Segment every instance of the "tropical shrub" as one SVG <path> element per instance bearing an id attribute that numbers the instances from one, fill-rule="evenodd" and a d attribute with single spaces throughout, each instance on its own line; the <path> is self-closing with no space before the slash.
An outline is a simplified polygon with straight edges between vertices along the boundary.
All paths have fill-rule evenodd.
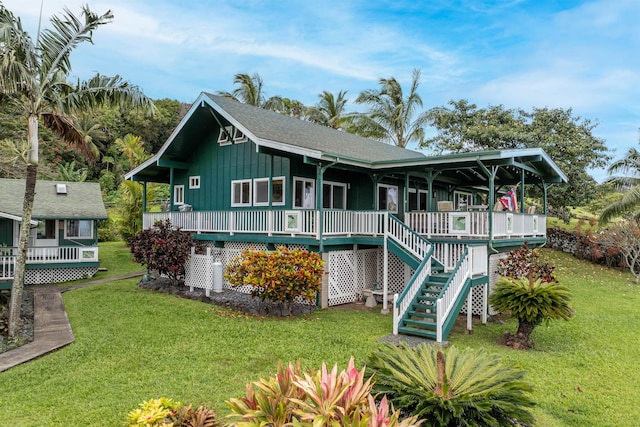
<path id="1" fill-rule="evenodd" d="M 497 273 L 501 276 L 514 278 L 527 277 L 533 277 L 544 282 L 556 282 L 557 280 L 554 274 L 555 267 L 540 261 L 540 252 L 536 249 L 530 249 L 526 243 L 520 249 L 509 252 L 506 257 L 498 261 L 497 268 Z"/>
<path id="2" fill-rule="evenodd" d="M 423 344 L 411 349 L 406 343 L 398 347 L 387 343 L 369 356 L 367 366 L 376 381 L 373 390 L 385 394 L 395 406 L 420 418 L 426 426 L 511 426 L 520 423 L 532 424 L 533 418 L 528 409 L 535 405 L 530 395 L 533 387 L 524 380 L 525 371 L 503 364 L 498 356 L 487 353 L 484 349 L 476 350 L 470 348 L 460 351 L 454 347 L 443 349 L 438 346 Z"/>
<path id="3" fill-rule="evenodd" d="M 150 270 L 155 271 L 162 275 L 166 275 L 172 283 L 176 285 L 185 272 L 185 265 L 190 255 L 192 247 L 197 246 L 190 233 L 182 231 L 178 228 L 173 228 L 169 220 L 156 222 L 150 229 L 141 231 L 129 238 L 128 243 L 134 261 L 145 266 Z"/>
<path id="4" fill-rule="evenodd" d="M 557 282 L 545 282 L 540 279 L 535 279 L 531 276 L 518 278 L 508 277 L 501 277 L 496 281 L 496 285 L 489 297 L 489 303 L 497 311 L 501 313 L 509 313 L 518 320 L 518 329 L 515 337 L 508 334 L 506 344 L 518 348 L 527 348 L 532 347 L 531 335 L 535 327 L 545 321 L 562 319 L 567 320 L 574 315 L 570 304 L 571 294 L 567 287 Z"/>
<path id="5" fill-rule="evenodd" d="M 251 295 L 258 297 L 263 301 L 267 300 L 291 305 L 295 299 L 300 298 L 310 303 L 314 302 L 317 294 L 320 290 L 323 270 L 323 261 L 319 254 L 299 249 L 290 250 L 285 247 L 280 247 L 273 251 L 245 250 L 228 264 L 225 275 L 230 284 L 234 286 L 252 285 Z"/>
<path id="6" fill-rule="evenodd" d="M 220 425 L 217 419 L 216 413 L 211 409 L 204 406 L 200 406 L 196 409 L 192 409 L 192 405 L 187 406 L 182 406 L 176 410 L 176 413 L 169 418 L 173 421 L 173 427 L 216 427 Z"/>
<path id="7" fill-rule="evenodd" d="M 420 425 L 415 417 L 399 420 L 400 412 L 390 408 L 385 395 L 377 405 L 371 393 L 373 383 L 371 379 L 365 380 L 365 367 L 358 371 L 351 357 L 346 369 L 339 372 L 336 364 L 330 372 L 324 363 L 317 373 L 306 373 L 301 371 L 299 363 L 294 366 L 290 363 L 285 367 L 279 365 L 276 376 L 248 384 L 245 398 L 231 398 L 226 402 L 233 412 L 225 419 L 230 425 L 242 427 L 267 425 L 277 427 L 288 425 L 304 427 L 342 426 L 397 427 Z"/>
<path id="8" fill-rule="evenodd" d="M 146 401 L 139 405 L 141 407 L 129 412 L 127 426 L 130 427 L 173 427 L 173 422 L 170 418 L 175 415 L 182 404 L 171 399 L 160 397 L 162 398 Z"/>

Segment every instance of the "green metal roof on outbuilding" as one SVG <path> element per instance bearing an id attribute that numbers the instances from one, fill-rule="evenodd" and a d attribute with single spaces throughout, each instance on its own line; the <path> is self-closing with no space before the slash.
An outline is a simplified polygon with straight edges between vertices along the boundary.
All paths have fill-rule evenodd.
<path id="1" fill-rule="evenodd" d="M 99 183 L 86 182 L 43 181 L 39 179 L 36 183 L 36 191 L 32 216 L 35 219 L 107 219 L 107 214 L 103 201 Z M 0 215 L 18 217 L 22 217 L 24 195 L 26 183 L 25 179 L 0 179 Z M 58 190 L 58 184 L 63 186 Z"/>

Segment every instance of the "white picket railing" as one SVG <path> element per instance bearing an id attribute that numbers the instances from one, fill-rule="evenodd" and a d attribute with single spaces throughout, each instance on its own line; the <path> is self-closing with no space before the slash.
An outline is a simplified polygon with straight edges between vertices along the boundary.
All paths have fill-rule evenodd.
<path id="1" fill-rule="evenodd" d="M 542 215 L 507 212 L 470 211 L 467 212 L 410 212 L 405 214 L 405 222 L 408 226 L 427 238 L 436 237 L 445 237 L 458 236 L 466 238 L 480 238 L 487 239 L 489 235 L 489 215 L 493 215 L 493 238 L 527 237 L 546 236 L 546 217 Z"/>
<path id="2" fill-rule="evenodd" d="M 397 335 L 402 318 L 410 307 L 416 295 L 420 290 L 424 282 L 431 274 L 431 256 L 433 249 L 426 254 L 426 255 L 419 266 L 414 273 L 401 294 L 395 293 L 393 303 L 393 334 Z"/>
<path id="3" fill-rule="evenodd" d="M 10 255 L 0 256 L 0 279 L 3 280 L 9 279 L 13 279 L 14 275 L 15 263 L 15 256 Z"/>
<path id="4" fill-rule="evenodd" d="M 454 272 L 441 292 L 439 297 L 436 302 L 436 341 L 440 343 L 443 339 L 443 329 L 444 323 L 457 301 L 464 287 L 465 283 L 471 276 L 471 271 L 473 251 L 465 251 L 462 257 L 454 269 Z"/>
<path id="5" fill-rule="evenodd" d="M 387 237 L 391 238 L 402 246 L 406 250 L 420 260 L 424 259 L 427 253 L 430 249 L 430 244 L 424 238 L 404 224 L 392 215 L 388 215 L 387 230 Z"/>

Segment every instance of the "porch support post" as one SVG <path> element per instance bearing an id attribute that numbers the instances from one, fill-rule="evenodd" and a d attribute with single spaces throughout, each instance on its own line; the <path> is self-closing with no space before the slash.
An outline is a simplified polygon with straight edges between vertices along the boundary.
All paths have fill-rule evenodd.
<path id="1" fill-rule="evenodd" d="M 174 203 L 174 168 L 170 168 L 170 183 L 169 181 L 170 187 L 170 198 L 169 211 L 170 213 L 173 209 Z"/>
<path id="2" fill-rule="evenodd" d="M 389 217 L 388 219 L 389 212 L 385 212 L 384 217 L 385 230 L 383 242 L 383 307 L 380 314 L 387 314 L 389 313 L 387 296 L 388 292 L 388 273 L 389 275 L 388 256 L 388 225 Z"/>
<path id="3" fill-rule="evenodd" d="M 542 186 L 543 188 L 543 212 L 545 215 L 546 217 L 547 213 L 547 193 L 549 185 L 549 184 L 545 182 L 544 181 Z"/>
<path id="4" fill-rule="evenodd" d="M 322 277 L 321 289 L 320 300 L 320 306 L 322 310 L 328 308 L 328 302 L 329 290 L 330 282 L 329 284 L 330 276 L 330 272 L 327 267 L 329 264 L 329 253 L 321 253 L 321 256 L 324 263 L 325 267 Z"/>
<path id="5" fill-rule="evenodd" d="M 467 333 L 470 334 L 472 333 L 472 325 L 473 297 L 472 299 L 473 293 L 473 288 L 470 288 L 469 291 L 467 298 Z"/>
<path id="6" fill-rule="evenodd" d="M 322 254 L 323 250 L 323 227 L 324 217 L 323 212 L 324 208 L 323 195 L 323 176 L 325 171 L 332 166 L 338 163 L 338 159 L 335 160 L 337 161 L 326 164 L 323 167 L 321 162 L 318 163 L 316 167 L 316 198 L 318 205 L 317 209 L 318 209 L 319 218 L 317 226 L 318 228 L 319 250 Z"/>
<path id="7" fill-rule="evenodd" d="M 521 168 L 521 183 L 520 181 L 521 191 L 520 200 L 521 208 L 520 212 L 525 214 L 525 170 Z"/>
<path id="8" fill-rule="evenodd" d="M 147 183 L 148 182 L 144 181 L 142 183 L 143 190 L 142 188 L 142 213 L 144 214 L 147 210 Z"/>
<path id="9" fill-rule="evenodd" d="M 409 212 L 409 173 L 405 171 L 405 177 L 404 194 L 404 198 L 403 207 L 404 205 L 403 214 L 403 218 L 406 213 Z M 416 197 L 418 196 L 417 189 L 416 190 Z"/>

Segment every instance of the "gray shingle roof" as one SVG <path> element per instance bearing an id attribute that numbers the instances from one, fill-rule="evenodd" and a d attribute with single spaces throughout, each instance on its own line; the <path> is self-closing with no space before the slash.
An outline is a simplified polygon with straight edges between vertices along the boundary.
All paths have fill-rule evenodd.
<path id="1" fill-rule="evenodd" d="M 422 153 L 398 147 L 330 128 L 241 103 L 224 97 L 206 93 L 209 98 L 252 134 L 261 139 L 318 151 L 329 155 L 342 156 L 367 163 L 416 159 L 426 158 Z"/>
<path id="2" fill-rule="evenodd" d="M 103 201 L 99 183 L 85 182 L 43 181 L 39 179 L 36 183 L 36 192 L 32 217 L 36 219 L 106 219 L 107 215 Z M 0 179 L 0 212 L 17 216 L 22 215 L 24 193 L 26 182 L 22 179 Z M 56 192 L 56 184 L 66 184 L 67 194 L 63 195 Z"/>

